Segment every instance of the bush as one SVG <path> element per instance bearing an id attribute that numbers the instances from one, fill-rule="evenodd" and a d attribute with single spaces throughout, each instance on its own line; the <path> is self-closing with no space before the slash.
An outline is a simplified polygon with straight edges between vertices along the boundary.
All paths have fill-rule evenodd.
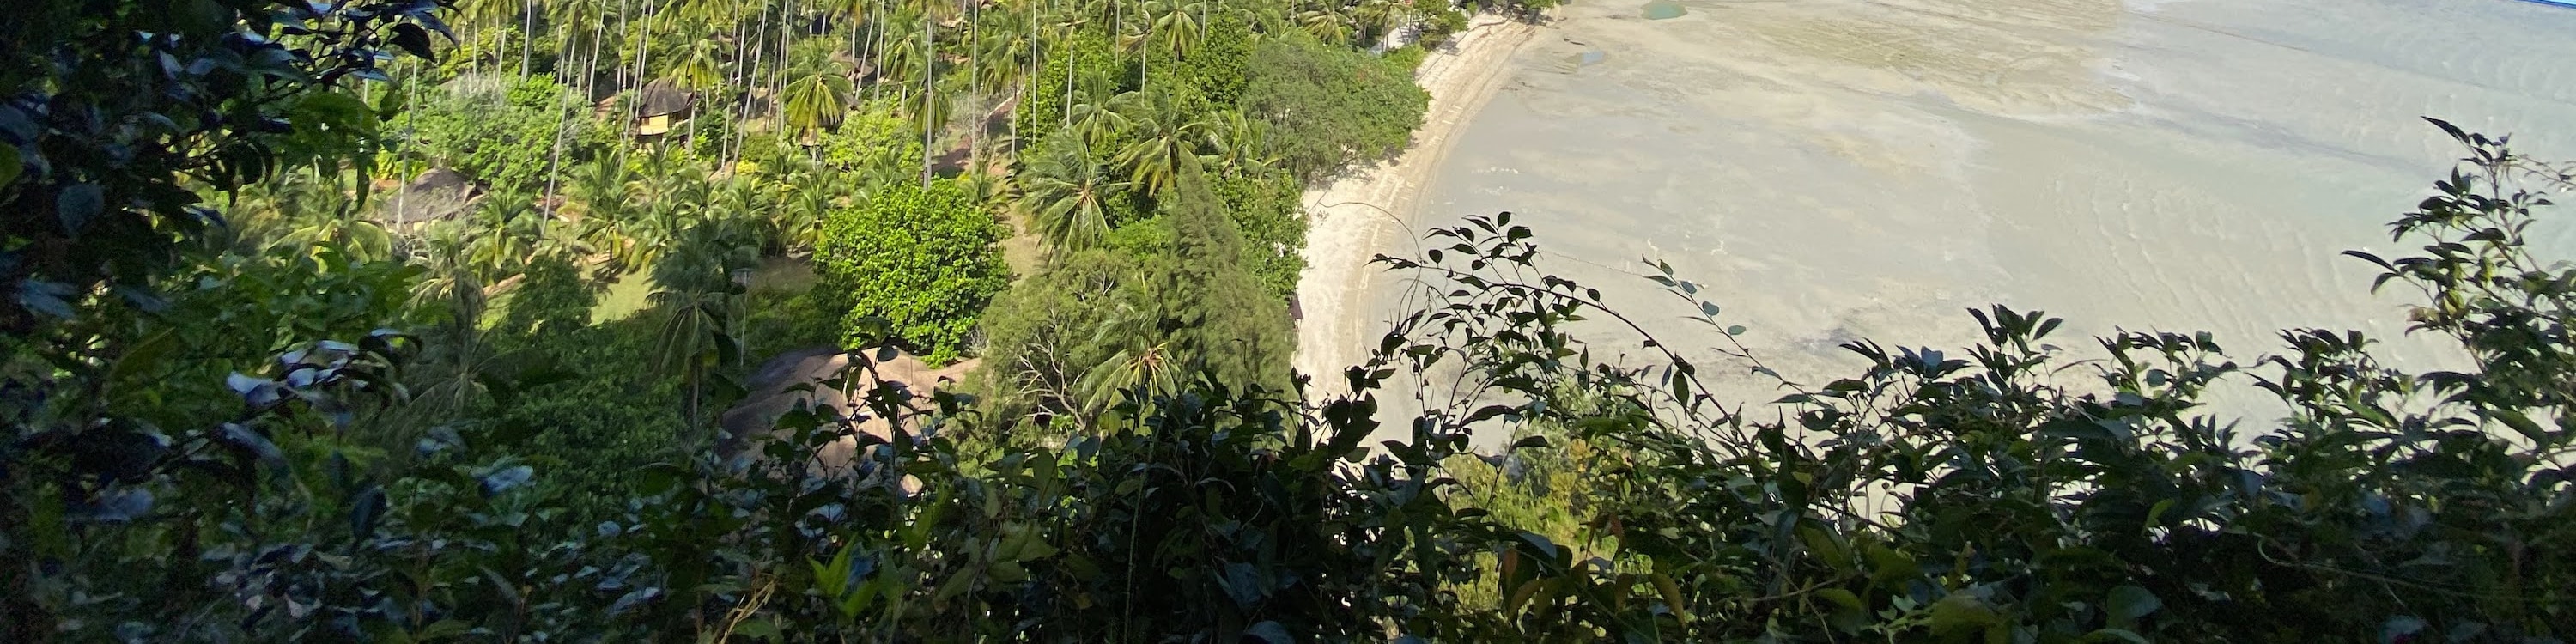
<path id="1" fill-rule="evenodd" d="M 951 181 L 938 181 L 926 189 L 901 183 L 882 188 L 857 206 L 834 212 L 827 220 L 816 254 L 818 303 L 828 310 L 844 311 L 841 337 L 846 346 L 864 346 L 882 338 L 894 340 L 938 364 L 956 360 L 966 350 L 969 336 L 986 304 L 1008 284 L 1008 272 L 997 246 L 1003 227 Z"/>
<path id="2" fill-rule="evenodd" d="M 1412 131 L 1421 124 L 1430 96 L 1412 81 L 1412 71 L 1371 55 L 1321 43 L 1299 31 L 1263 38 L 1253 50 L 1248 81 L 1240 102 L 1246 114 L 1271 124 L 1268 141 L 1285 168 L 1305 180 L 1312 180 L 1351 164 L 1391 157 L 1409 144 Z"/>
<path id="3" fill-rule="evenodd" d="M 500 191 L 516 190 L 532 194 L 542 193 L 549 168 L 570 167 L 588 156 L 588 146 L 607 136 L 588 119 L 589 111 L 569 91 L 542 77 L 513 80 L 469 78 L 451 82 L 410 112 L 411 139 L 432 162 L 463 172 L 488 188 Z M 555 155 L 559 138 L 564 150 L 559 160 Z"/>

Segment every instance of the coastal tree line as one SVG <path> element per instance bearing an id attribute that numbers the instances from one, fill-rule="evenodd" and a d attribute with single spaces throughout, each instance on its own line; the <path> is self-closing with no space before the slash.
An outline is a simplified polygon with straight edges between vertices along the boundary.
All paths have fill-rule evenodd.
<path id="1" fill-rule="evenodd" d="M 2570 538 L 2568 268 L 2533 256 L 2523 236 L 2576 176 L 2437 121 L 2470 154 L 2391 230 L 2416 251 L 2354 257 L 2421 295 L 2414 331 L 2457 341 L 2472 368 L 2414 373 L 2379 363 L 2358 333 L 2288 329 L 2275 352 L 2230 355 L 2208 335 L 2128 333 L 2061 350 L 2049 316 L 2000 308 L 1972 312 L 1988 337 L 1960 353 L 1852 342 L 1871 368 L 1824 384 L 1786 382 L 1777 401 L 1721 401 L 1700 384 L 1724 370 L 1773 379 L 1712 295 L 1666 269 L 1657 280 L 1700 312 L 1711 348 L 1642 365 L 1599 361 L 1564 325 L 1619 317 L 1593 290 L 1544 273 L 1533 232 L 1500 214 L 1431 233 L 1432 252 L 1379 263 L 1421 278 L 1428 305 L 1400 320 L 1364 364 L 1334 375 L 1285 371 L 1302 183 L 1401 150 L 1424 105 L 1409 66 L 1472 8 L 1437 4 L 532 2 L 183 0 L 39 1 L 0 27 L 0 201 L 8 359 L 0 376 L 0 632 L 10 641 L 1603 641 L 2208 641 L 2212 640 L 2547 641 L 2569 634 Z M 863 375 L 811 386 L 852 392 L 848 407 L 794 407 L 763 431 L 728 434 L 719 421 L 763 355 L 811 345 L 843 350 Z M 2199 406 L 2209 388 L 2250 381 L 2292 410 L 2282 419 L 2225 419 Z M 970 381 L 932 391 L 874 385 L 880 368 L 979 359 Z M 1423 412 L 1381 427 L 1380 396 L 1416 396 Z M 1471 434 L 1513 435 L 1502 452 L 1470 451 Z M 1308 397 L 1313 377 L 1352 393 Z"/>

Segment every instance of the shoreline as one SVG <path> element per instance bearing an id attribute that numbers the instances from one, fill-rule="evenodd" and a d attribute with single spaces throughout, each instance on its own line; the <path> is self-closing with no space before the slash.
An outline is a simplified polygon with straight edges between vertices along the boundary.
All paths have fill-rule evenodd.
<path id="1" fill-rule="evenodd" d="M 1304 191 L 1301 200 L 1309 228 L 1301 255 L 1306 263 L 1295 292 L 1304 317 L 1297 326 L 1297 346 L 1292 365 L 1298 372 L 1314 377 L 1315 393 L 1327 394 L 1341 391 L 1339 373 L 1365 357 L 1366 334 L 1379 333 L 1375 318 L 1367 317 L 1369 284 L 1376 271 L 1369 263 L 1389 234 L 1405 234 L 1425 187 L 1451 148 L 1457 133 L 1493 97 L 1513 53 L 1532 38 L 1539 26 L 1494 14 L 1480 14 L 1442 49 L 1427 56 L 1415 70 L 1415 81 L 1431 95 L 1422 125 L 1415 131 L 1412 144 L 1394 159 L 1355 170 Z"/>

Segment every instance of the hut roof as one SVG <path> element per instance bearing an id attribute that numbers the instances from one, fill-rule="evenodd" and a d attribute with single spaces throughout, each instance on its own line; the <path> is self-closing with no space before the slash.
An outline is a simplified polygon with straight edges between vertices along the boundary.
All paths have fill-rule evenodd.
<path id="1" fill-rule="evenodd" d="M 468 209 L 481 191 L 469 178 L 458 172 L 444 168 L 436 168 L 424 173 L 387 198 L 379 198 L 378 202 L 384 204 L 386 224 L 409 224 L 432 220 L 453 218 Z"/>
<path id="2" fill-rule="evenodd" d="M 640 91 L 638 116 L 645 117 L 662 116 L 676 114 L 687 111 L 694 104 L 694 94 L 680 88 L 675 84 L 666 79 L 651 81 Z"/>

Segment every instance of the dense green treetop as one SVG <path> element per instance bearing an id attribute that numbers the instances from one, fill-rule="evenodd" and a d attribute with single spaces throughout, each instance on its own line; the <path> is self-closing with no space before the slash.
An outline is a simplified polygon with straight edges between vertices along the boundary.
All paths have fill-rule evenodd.
<path id="1" fill-rule="evenodd" d="M 890 325 L 892 337 L 939 364 L 960 358 L 982 309 L 1010 278 L 995 245 L 1003 231 L 992 215 L 968 199 L 954 181 L 939 181 L 926 188 L 901 183 L 879 189 L 857 205 L 834 213 L 824 222 L 823 243 L 816 251 L 816 297 L 829 310 L 844 311 L 845 343 L 869 342 L 873 318 Z"/>
<path id="2" fill-rule="evenodd" d="M 1240 101 L 1247 114 L 1271 124 L 1274 150 L 1288 169 L 1307 180 L 1336 171 L 1346 163 L 1371 161 L 1393 155 L 1407 145 L 1428 104 L 1428 93 L 1411 82 L 1411 71 L 1363 53 L 1327 45 L 1300 33 L 1264 38 L 1252 51 L 1251 67 L 1260 71 L 1248 80 Z"/>

